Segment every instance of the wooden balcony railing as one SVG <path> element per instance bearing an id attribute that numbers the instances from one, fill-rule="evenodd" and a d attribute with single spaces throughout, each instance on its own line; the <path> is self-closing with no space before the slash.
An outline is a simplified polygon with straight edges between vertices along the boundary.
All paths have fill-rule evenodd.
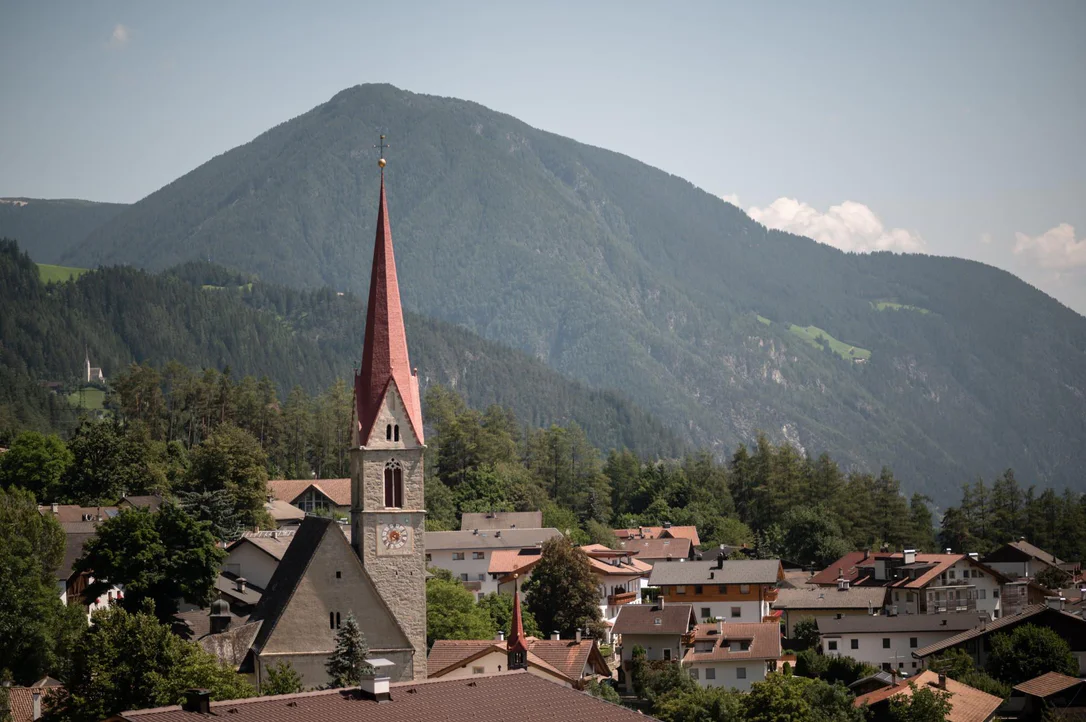
<path id="1" fill-rule="evenodd" d="M 628 604 L 636 601 L 638 596 L 637 592 L 624 592 L 620 593 L 612 594 L 607 597 L 607 602 L 608 606 L 614 606 Z"/>

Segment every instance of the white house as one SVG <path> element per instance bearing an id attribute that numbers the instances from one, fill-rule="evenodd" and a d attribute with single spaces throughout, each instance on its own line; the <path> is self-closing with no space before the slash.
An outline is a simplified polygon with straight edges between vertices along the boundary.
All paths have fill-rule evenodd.
<path id="1" fill-rule="evenodd" d="M 689 670 L 690 675 L 701 687 L 724 687 L 746 692 L 754 682 L 763 681 L 769 671 L 775 670 L 782 653 L 780 625 L 776 622 L 731 624 L 721 621 L 716 623 L 696 625 L 692 641 L 682 660 L 682 665 Z"/>
<path id="2" fill-rule="evenodd" d="M 562 534 L 555 528 L 523 529 L 510 529 L 425 532 L 426 562 L 428 566 L 447 570 L 464 583 L 465 587 L 479 596 L 498 591 L 499 583 L 497 574 L 491 574 L 491 557 L 496 552 L 515 553 L 522 549 L 541 546 L 544 541 Z"/>
<path id="3" fill-rule="evenodd" d="M 659 587 L 668 604 L 677 603 L 691 603 L 699 620 L 711 621 L 721 616 L 730 623 L 761 623 L 773 614 L 770 606 L 778 597 L 777 585 L 785 577 L 779 560 L 727 560 L 719 557 L 716 561 L 697 561 L 658 563 L 653 566 L 649 581 L 650 586 Z"/>
<path id="4" fill-rule="evenodd" d="M 915 614 L 891 616 L 878 615 L 870 616 L 841 615 L 817 618 L 822 654 L 833 656 L 847 656 L 887 671 L 895 670 L 911 674 L 924 665 L 912 656 L 917 650 L 971 629 L 986 621 L 986 615 L 974 613 L 955 614 Z"/>
<path id="5" fill-rule="evenodd" d="M 234 579 L 242 578 L 250 584 L 262 589 L 266 588 L 282 558 L 295 536 L 295 529 L 283 529 L 251 532 L 245 532 L 242 536 L 227 547 L 227 555 L 222 564 L 222 571 Z"/>

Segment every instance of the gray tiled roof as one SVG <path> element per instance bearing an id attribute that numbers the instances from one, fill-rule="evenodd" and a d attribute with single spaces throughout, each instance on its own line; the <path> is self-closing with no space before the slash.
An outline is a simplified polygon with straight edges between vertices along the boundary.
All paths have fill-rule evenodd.
<path id="1" fill-rule="evenodd" d="M 980 614 L 962 613 L 958 614 L 917 614 L 889 616 L 885 615 L 843 615 L 840 619 L 833 617 L 817 617 L 819 632 L 824 635 L 833 634 L 899 632 L 930 632 L 945 631 L 951 633 L 972 629 L 981 623 Z"/>
<path id="2" fill-rule="evenodd" d="M 888 591 L 886 587 L 852 587 L 844 591 L 826 587 L 814 588 L 782 588 L 778 594 L 778 598 L 772 605 L 772 609 L 866 609 L 871 608 L 878 610 L 883 607 Z"/>
<path id="3" fill-rule="evenodd" d="M 551 538 L 558 536 L 562 533 L 556 528 L 524 529 L 512 529 L 467 531 L 442 531 L 425 533 L 425 546 L 427 551 L 484 549 L 489 548 L 521 548 L 539 545 Z"/>
<path id="4" fill-rule="evenodd" d="M 651 586 L 703 584 L 776 584 L 781 567 L 779 560 L 752 560 L 724 561 L 722 568 L 717 568 L 717 561 L 693 561 L 656 564 L 653 568 L 649 581 Z"/>
<path id="5" fill-rule="evenodd" d="M 686 633 L 697 622 L 691 604 L 668 604 L 662 608 L 652 604 L 629 604 L 621 607 L 612 629 L 613 633 L 638 635 L 647 634 L 666 634 L 673 635 Z M 660 624 L 656 624 L 656 619 L 660 619 Z"/>

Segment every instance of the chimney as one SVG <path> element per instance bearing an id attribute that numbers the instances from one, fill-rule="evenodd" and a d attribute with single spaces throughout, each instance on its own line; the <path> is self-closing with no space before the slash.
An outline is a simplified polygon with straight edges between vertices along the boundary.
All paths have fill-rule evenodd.
<path id="1" fill-rule="evenodd" d="M 941 624 L 941 626 L 947 626 L 948 624 L 948 619 L 944 618 L 940 620 Z"/>
<path id="2" fill-rule="evenodd" d="M 500 538 L 501 536 L 501 530 L 497 530 L 496 532 L 495 530 L 495 538 Z"/>
<path id="3" fill-rule="evenodd" d="M 896 686 L 898 683 L 898 671 L 896 668 L 892 668 L 890 671 L 892 683 L 892 686 Z"/>
<path id="4" fill-rule="evenodd" d="M 582 630 L 578 629 L 575 633 L 575 641 L 579 644 L 582 640 Z"/>
<path id="5" fill-rule="evenodd" d="M 1085 602 L 1086 602 L 1086 586 L 1082 586 L 1079 588 L 1080 596 L 1080 601 Z"/>
<path id="6" fill-rule="evenodd" d="M 843 613 L 836 613 L 836 615 L 835 616 L 837 620 L 839 620 L 843 619 Z"/>
<path id="7" fill-rule="evenodd" d="M 664 529 L 669 529 L 672 527 L 672 523 L 670 521 L 666 521 L 662 524 Z"/>
<path id="8" fill-rule="evenodd" d="M 1063 611 L 1065 599 L 1061 596 L 1050 596 L 1045 598 L 1045 602 L 1048 607 L 1059 611 Z"/>
<path id="9" fill-rule="evenodd" d="M 34 688 L 32 691 L 32 720 L 36 721 L 40 719 L 42 715 L 41 705 L 42 693 L 40 688 Z"/>
<path id="10" fill-rule="evenodd" d="M 714 580 L 715 578 L 715 572 L 711 571 L 710 570 L 709 577 L 710 580 Z"/>
<path id="11" fill-rule="evenodd" d="M 903 549 L 903 560 L 904 564 L 913 564 L 916 560 L 916 549 Z"/>
<path id="12" fill-rule="evenodd" d="M 389 685 L 391 680 L 388 676 L 380 675 L 375 668 L 374 670 L 367 674 L 363 674 L 360 680 L 359 689 L 362 694 L 379 702 L 386 702 L 391 700 Z"/>
<path id="13" fill-rule="evenodd" d="M 722 551 L 717 557 L 717 569 L 723 569 L 725 558 L 725 556 Z"/>
<path id="14" fill-rule="evenodd" d="M 946 690 L 946 682 L 947 678 L 945 673 L 940 672 L 938 676 L 938 687 L 942 690 Z"/>
<path id="15" fill-rule="evenodd" d="M 551 635 L 551 640 L 554 641 L 560 641 L 561 637 L 559 631 L 553 631 Z"/>
<path id="16" fill-rule="evenodd" d="M 51 512 L 55 515 L 59 513 L 59 504 L 55 502 L 51 504 Z"/>
<path id="17" fill-rule="evenodd" d="M 241 592 L 246 591 L 246 586 L 247 580 L 242 577 L 238 577 L 235 581 L 235 587 L 236 591 Z"/>
<path id="18" fill-rule="evenodd" d="M 187 689 L 184 694 L 184 701 L 181 706 L 183 711 L 206 715 L 210 715 L 210 701 L 211 692 L 206 689 Z"/>
<path id="19" fill-rule="evenodd" d="M 664 609 L 665 605 L 666 599 L 664 595 L 660 595 L 658 598 L 659 605 L 660 609 Z"/>
<path id="20" fill-rule="evenodd" d="M 505 640 L 505 635 L 503 630 L 499 630 L 496 635 L 496 640 L 500 642 Z"/>
<path id="21" fill-rule="evenodd" d="M 865 548 L 863 554 L 863 558 L 866 562 L 870 557 L 870 550 L 869 548 Z"/>

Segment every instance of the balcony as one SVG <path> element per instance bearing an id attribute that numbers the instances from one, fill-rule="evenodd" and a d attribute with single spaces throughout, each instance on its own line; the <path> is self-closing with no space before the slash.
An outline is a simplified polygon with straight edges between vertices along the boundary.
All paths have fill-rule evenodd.
<path id="1" fill-rule="evenodd" d="M 622 592 L 609 595 L 607 598 L 607 606 L 615 606 L 629 604 L 636 601 L 638 597 L 638 592 Z"/>
<path id="2" fill-rule="evenodd" d="M 469 591 L 476 592 L 481 591 L 482 581 L 461 581 L 462 585 Z"/>
<path id="3" fill-rule="evenodd" d="M 775 587 L 765 587 L 763 595 L 764 601 L 772 603 L 778 599 L 779 590 Z"/>

